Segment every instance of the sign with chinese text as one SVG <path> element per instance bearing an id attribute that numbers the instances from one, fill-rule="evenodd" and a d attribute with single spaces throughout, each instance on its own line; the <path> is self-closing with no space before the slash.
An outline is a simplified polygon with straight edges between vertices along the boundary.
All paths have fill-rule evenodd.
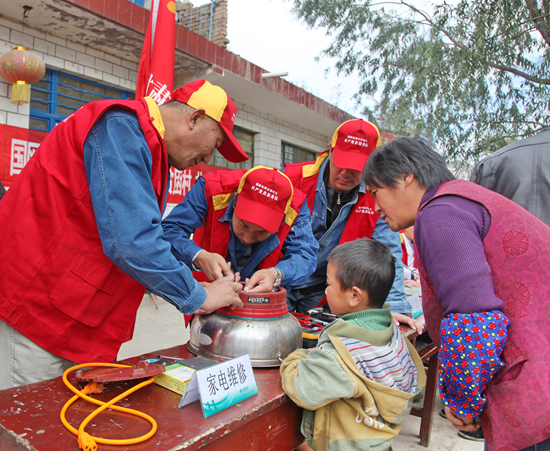
<path id="1" fill-rule="evenodd" d="M 201 404 L 205 418 L 209 417 L 258 393 L 256 384 L 249 356 L 245 355 L 240 357 L 211 366 L 195 372 L 193 378 L 189 383 L 186 391 L 181 400 L 179 407 L 182 407 L 190 403 L 200 399 Z"/>
<path id="2" fill-rule="evenodd" d="M 169 191 L 167 199 L 167 204 L 176 204 L 181 202 L 190 189 L 201 175 L 214 171 L 225 169 L 219 167 L 200 163 L 199 165 L 193 166 L 182 171 L 176 169 L 172 167 L 170 169 L 170 182 Z"/>
<path id="3" fill-rule="evenodd" d="M 46 136 L 46 132 L 16 127 L 0 124 L 0 180 L 4 187 L 10 187 L 17 176 L 22 170 Z"/>

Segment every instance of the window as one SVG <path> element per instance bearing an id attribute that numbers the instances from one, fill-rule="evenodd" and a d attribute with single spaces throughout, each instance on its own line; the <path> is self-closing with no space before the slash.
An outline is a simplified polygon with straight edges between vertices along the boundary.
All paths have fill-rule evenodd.
<path id="1" fill-rule="evenodd" d="M 30 115 L 30 128 L 49 132 L 61 121 L 85 104 L 95 100 L 112 99 L 134 99 L 134 93 L 129 92 L 114 88 L 60 72 L 48 69 L 43 78 L 38 82 L 32 85 L 31 90 Z"/>
<path id="2" fill-rule="evenodd" d="M 317 159 L 318 153 L 308 150 L 283 142 L 282 147 L 281 166 L 287 163 L 297 163 L 302 162 L 313 161 Z"/>
<path id="3" fill-rule="evenodd" d="M 131 1 L 133 3 L 134 3 L 142 7 L 144 7 L 144 0 L 128 0 Z M 150 10 L 150 6 L 149 4 L 149 8 Z"/>
<path id="4" fill-rule="evenodd" d="M 249 160 L 241 163 L 231 163 L 222 156 L 217 149 L 215 149 L 209 164 L 224 168 L 233 169 L 251 169 L 254 165 L 254 133 L 248 131 L 235 126 L 233 130 L 233 133 L 240 145 L 249 157 Z"/>

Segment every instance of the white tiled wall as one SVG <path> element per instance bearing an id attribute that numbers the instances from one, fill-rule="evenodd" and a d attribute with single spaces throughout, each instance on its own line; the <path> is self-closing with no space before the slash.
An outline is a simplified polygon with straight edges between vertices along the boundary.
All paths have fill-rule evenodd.
<path id="1" fill-rule="evenodd" d="M 257 165 L 261 164 L 267 166 L 280 168 L 281 162 L 282 142 L 292 144 L 314 152 L 322 152 L 328 148 L 333 130 L 329 131 L 331 135 L 322 135 L 300 127 L 294 124 L 264 112 L 259 111 L 245 104 L 235 101 L 238 110 L 235 125 L 255 133 L 254 142 L 254 164 Z"/>
<path id="2" fill-rule="evenodd" d="M 135 91 L 137 77 L 138 63 L 127 61 L 80 44 L 55 36 L 12 22 L 0 17 L 0 55 L 18 45 L 22 45 L 41 57 L 48 68 L 58 70 L 104 84 L 130 91 Z M 0 78 L 0 123 L 24 128 L 28 128 L 29 120 L 29 104 L 17 106 L 10 102 L 11 85 Z"/>

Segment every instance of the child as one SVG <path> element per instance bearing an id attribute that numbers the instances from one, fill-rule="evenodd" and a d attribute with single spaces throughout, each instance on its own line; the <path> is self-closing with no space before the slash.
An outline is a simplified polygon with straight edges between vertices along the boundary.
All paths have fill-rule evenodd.
<path id="1" fill-rule="evenodd" d="M 301 430 L 307 441 L 298 450 L 387 450 L 400 430 L 404 420 L 410 411 L 414 397 L 425 384 L 425 374 L 421 360 L 414 348 L 401 334 L 394 322 L 388 308 L 382 308 L 393 282 L 395 271 L 394 258 L 386 245 L 373 239 L 361 239 L 342 244 L 333 249 L 328 259 L 326 296 L 333 313 L 342 316 L 323 331 L 316 348 L 296 350 L 285 359 L 280 368 L 283 389 L 294 402 L 304 408 Z"/>

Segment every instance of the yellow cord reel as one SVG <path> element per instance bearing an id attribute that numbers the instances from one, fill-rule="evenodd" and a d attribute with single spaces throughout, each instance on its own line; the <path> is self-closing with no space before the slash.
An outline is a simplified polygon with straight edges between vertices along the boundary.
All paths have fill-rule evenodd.
<path id="1" fill-rule="evenodd" d="M 64 384 L 75 394 L 64 406 L 61 411 L 60 417 L 63 424 L 67 429 L 78 437 L 79 447 L 85 451 L 97 451 L 97 443 L 111 445 L 128 445 L 140 443 L 152 437 L 157 432 L 157 422 L 147 414 L 131 409 L 118 406 L 114 404 L 143 387 L 152 383 L 156 378 L 152 377 L 136 385 L 108 402 L 102 402 L 87 395 L 95 393 L 102 393 L 105 382 L 138 379 L 159 374 L 165 370 L 163 365 L 151 364 L 147 362 L 140 362 L 137 367 L 128 365 L 105 363 L 87 363 L 74 366 L 65 371 L 63 375 Z M 106 409 L 116 410 L 143 418 L 151 424 L 151 430 L 146 434 L 136 438 L 115 440 L 92 436 L 84 431 L 91 420 Z M 65 416 L 68 409 L 79 397 L 100 407 L 93 411 L 80 425 L 78 429 L 69 424 Z M 100 370 L 94 369 L 77 373 L 79 379 L 91 381 L 80 391 L 68 381 L 68 374 L 76 370 L 90 367 L 108 367 L 112 370 Z"/>

